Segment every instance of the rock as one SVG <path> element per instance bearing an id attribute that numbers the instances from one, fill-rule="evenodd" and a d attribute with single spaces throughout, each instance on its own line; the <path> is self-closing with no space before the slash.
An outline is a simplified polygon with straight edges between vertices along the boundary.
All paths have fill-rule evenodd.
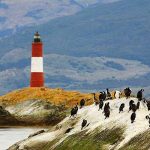
<path id="1" fill-rule="evenodd" d="M 10 150 L 18 150 L 19 148 L 18 144 L 16 144 L 12 145 L 9 149 Z"/>
<path id="2" fill-rule="evenodd" d="M 45 132 L 45 130 L 41 130 L 37 132 L 30 135 L 29 136 L 28 138 L 30 138 L 43 133 Z"/>
<path id="3" fill-rule="evenodd" d="M 28 146 L 26 145 L 23 146 L 18 148 L 17 150 L 30 150 Z"/>
<path id="4" fill-rule="evenodd" d="M 4 116 L 9 115 L 11 114 L 7 111 L 1 106 L 0 107 L 0 116 Z"/>
<path id="5" fill-rule="evenodd" d="M 43 100 L 29 100 L 18 103 L 18 104 L 6 107 L 6 110 L 10 112 L 11 114 L 15 116 L 15 118 L 25 124 L 22 125 L 54 125 L 59 122 L 66 117 L 66 114 L 64 105 L 58 105 L 58 106 L 53 104 L 49 102 L 47 102 Z"/>
<path id="6" fill-rule="evenodd" d="M 61 124 L 57 124 L 55 128 L 56 130 L 60 130 L 62 127 L 62 125 Z"/>
<path id="7" fill-rule="evenodd" d="M 19 121 L 12 115 L 6 110 L 1 106 L 0 107 L 0 125 L 15 125 L 19 124 Z"/>

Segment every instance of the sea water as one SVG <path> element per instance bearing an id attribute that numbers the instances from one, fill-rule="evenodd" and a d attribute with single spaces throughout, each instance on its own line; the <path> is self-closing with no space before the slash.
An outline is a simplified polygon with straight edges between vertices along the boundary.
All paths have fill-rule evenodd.
<path id="1" fill-rule="evenodd" d="M 42 130 L 42 128 L 0 128 L 0 150 L 5 150 L 9 148 L 11 146 L 17 142 L 22 140 L 28 138 L 29 135 L 40 130 Z"/>

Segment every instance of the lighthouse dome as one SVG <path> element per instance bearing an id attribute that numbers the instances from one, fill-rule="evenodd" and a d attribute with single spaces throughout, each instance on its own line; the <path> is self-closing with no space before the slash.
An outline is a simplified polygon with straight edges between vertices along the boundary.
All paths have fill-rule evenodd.
<path id="1" fill-rule="evenodd" d="M 34 35 L 34 42 L 41 42 L 41 38 L 39 33 L 37 31 Z"/>

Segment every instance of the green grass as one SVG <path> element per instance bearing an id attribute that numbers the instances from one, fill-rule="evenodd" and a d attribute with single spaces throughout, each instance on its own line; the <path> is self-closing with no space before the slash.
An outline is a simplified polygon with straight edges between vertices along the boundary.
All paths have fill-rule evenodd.
<path id="1" fill-rule="evenodd" d="M 150 148 L 150 130 L 147 131 L 134 137 L 126 144 L 121 148 L 118 150 L 149 150 Z"/>
<path id="2" fill-rule="evenodd" d="M 120 128 L 114 128 L 110 130 L 108 129 L 101 131 L 98 130 L 100 129 L 96 129 L 94 132 L 87 134 L 86 135 L 85 131 L 79 133 L 74 135 L 70 136 L 54 149 L 57 150 L 104 150 L 108 148 L 108 146 L 113 145 L 114 145 L 124 137 L 122 137 L 124 130 Z"/>
<path id="3" fill-rule="evenodd" d="M 118 127 L 116 128 L 101 130 L 101 128 L 98 128 L 91 132 L 87 133 L 86 134 L 87 130 L 82 131 L 79 133 L 72 135 L 71 135 L 64 140 L 64 141 L 59 144 L 60 140 L 66 136 L 66 134 L 62 133 L 56 137 L 55 138 L 54 140 L 50 141 L 49 142 L 47 138 L 47 141 L 32 142 L 32 144 L 28 145 L 27 148 L 31 150 L 70 150 L 107 150 L 111 148 L 111 150 L 115 150 L 115 148 L 120 141 L 122 141 L 123 138 L 124 128 L 120 128 Z M 126 147 L 125 149 L 122 150 L 126 150 Z M 56 147 L 54 146 L 57 145 Z"/>

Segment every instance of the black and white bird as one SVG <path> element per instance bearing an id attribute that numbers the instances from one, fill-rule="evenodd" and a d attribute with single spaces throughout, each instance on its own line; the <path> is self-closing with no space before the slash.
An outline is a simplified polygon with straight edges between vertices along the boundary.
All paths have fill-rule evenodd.
<path id="1" fill-rule="evenodd" d="M 103 100 L 100 100 L 99 105 L 99 110 L 102 110 L 104 104 Z"/>
<path id="2" fill-rule="evenodd" d="M 125 106 L 125 105 L 126 104 L 122 103 L 119 108 L 119 113 L 122 112 L 123 112 L 123 110 Z"/>
<path id="3" fill-rule="evenodd" d="M 80 104 L 80 110 L 85 104 L 85 100 L 83 99 L 81 99 Z"/>
<path id="4" fill-rule="evenodd" d="M 130 120 L 131 118 L 131 123 L 134 123 L 136 117 L 136 113 L 134 111 L 131 115 Z"/>
<path id="5" fill-rule="evenodd" d="M 83 119 L 81 127 L 81 131 L 87 124 L 87 120 Z"/>
<path id="6" fill-rule="evenodd" d="M 137 97 L 140 102 L 143 98 L 143 95 L 144 89 L 141 89 L 141 90 L 137 92 Z"/>

